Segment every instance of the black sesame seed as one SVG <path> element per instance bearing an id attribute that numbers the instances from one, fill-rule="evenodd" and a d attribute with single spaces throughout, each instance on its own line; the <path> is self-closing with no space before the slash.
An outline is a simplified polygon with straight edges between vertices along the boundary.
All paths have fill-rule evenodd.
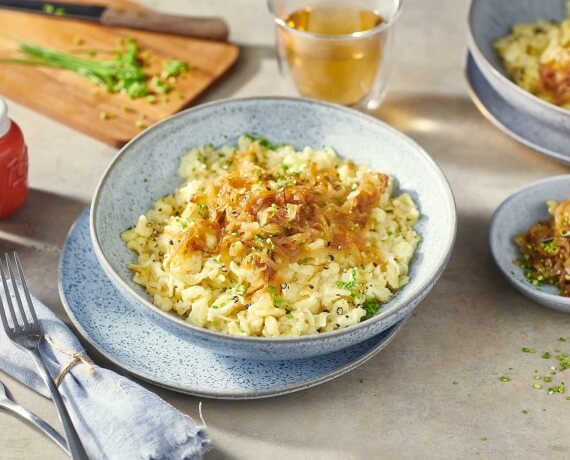
<path id="1" fill-rule="evenodd" d="M 310 289 L 314 289 L 314 286 L 312 284 L 308 284 L 308 286 Z"/>

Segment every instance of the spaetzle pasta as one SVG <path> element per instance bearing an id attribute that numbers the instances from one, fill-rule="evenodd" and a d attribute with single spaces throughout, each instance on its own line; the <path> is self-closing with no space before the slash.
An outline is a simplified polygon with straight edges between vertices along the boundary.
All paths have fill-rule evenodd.
<path id="1" fill-rule="evenodd" d="M 138 219 L 136 225 L 122 234 L 122 239 L 137 255 L 137 262 L 130 266 L 135 282 L 145 287 L 157 307 L 181 317 L 193 325 L 234 335 L 275 337 L 308 335 L 348 327 L 372 316 L 408 281 L 409 265 L 420 239 L 413 226 L 419 218 L 418 208 L 408 194 L 392 196 L 392 179 L 387 175 L 342 159 L 330 148 L 296 150 L 290 145 L 273 146 L 267 140 L 246 135 L 240 138 L 237 145 L 218 148 L 210 145 L 194 148 L 181 159 L 179 170 L 183 183 L 174 193 L 157 200 L 149 211 Z"/>

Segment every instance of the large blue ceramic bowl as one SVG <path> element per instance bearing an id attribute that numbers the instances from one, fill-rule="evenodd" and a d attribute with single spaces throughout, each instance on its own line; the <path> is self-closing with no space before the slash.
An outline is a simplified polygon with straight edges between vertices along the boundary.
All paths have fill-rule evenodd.
<path id="1" fill-rule="evenodd" d="M 442 172 L 427 153 L 409 138 L 378 120 L 347 108 L 308 100 L 281 98 L 255 98 L 216 102 L 187 110 L 156 125 L 139 135 L 120 151 L 103 176 L 93 199 L 91 217 L 91 236 L 97 257 L 113 282 L 126 294 L 147 307 L 146 311 L 166 332 L 218 353 L 257 359 L 283 359 L 316 356 L 339 350 L 363 341 L 383 331 L 408 315 L 427 295 L 440 277 L 450 256 L 456 231 L 456 215 L 452 192 Z M 128 266 L 136 257 L 121 240 L 120 234 L 150 208 L 154 200 L 172 192 L 182 182 L 176 173 L 180 157 L 192 147 L 211 143 L 215 145 L 233 144 L 242 133 L 257 133 L 276 143 L 292 143 L 296 148 L 333 146 L 340 155 L 390 173 L 397 179 L 397 192 L 408 191 L 419 205 L 422 216 L 416 228 L 423 239 L 411 264 L 410 283 L 398 292 L 377 316 L 352 327 L 322 334 L 291 338 L 236 337 L 196 327 L 173 315 L 155 307 L 144 289 L 133 282 Z M 125 324 L 127 334 L 129 325 Z"/>
<path id="2" fill-rule="evenodd" d="M 472 0 L 469 13 L 468 45 L 475 62 L 491 86 L 512 105 L 517 109 L 541 120 L 552 128 L 567 133 L 570 129 L 570 111 L 557 106 L 541 99 L 518 86 L 511 80 L 492 44 L 501 37 L 509 33 L 514 23 L 534 22 L 539 19 L 553 20 L 559 22 L 566 17 L 566 0 L 518 0 L 514 1 L 496 0 Z"/>

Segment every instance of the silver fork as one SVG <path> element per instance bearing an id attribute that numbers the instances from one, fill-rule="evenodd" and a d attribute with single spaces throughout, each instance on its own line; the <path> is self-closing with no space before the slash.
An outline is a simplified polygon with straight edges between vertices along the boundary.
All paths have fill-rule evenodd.
<path id="1" fill-rule="evenodd" d="M 40 430 L 57 444 L 63 451 L 69 455 L 69 453 L 65 439 L 49 424 L 25 408 L 11 400 L 8 396 L 4 385 L 0 381 L 0 406 L 18 415 L 32 424 Z"/>
<path id="2" fill-rule="evenodd" d="M 11 280 L 14 296 L 19 309 L 21 322 L 19 321 L 12 301 L 12 297 L 1 261 L 0 262 L 0 274 L 6 299 L 7 307 L 2 303 L 0 296 L 0 314 L 4 329 L 9 339 L 21 348 L 29 352 L 35 363 L 40 375 L 49 389 L 59 417 L 64 429 L 70 453 L 73 459 L 86 460 L 88 457 L 72 422 L 61 395 L 47 368 L 39 351 L 39 346 L 42 336 L 41 328 L 26 283 L 18 254 L 14 252 L 14 260 L 17 270 L 12 269 L 12 263 L 9 255 L 5 254 L 8 275 Z M 29 314 L 25 310 L 23 301 L 20 295 L 17 281 L 13 271 L 17 271 L 24 296 L 28 306 Z M 11 321 L 7 320 L 10 316 Z"/>

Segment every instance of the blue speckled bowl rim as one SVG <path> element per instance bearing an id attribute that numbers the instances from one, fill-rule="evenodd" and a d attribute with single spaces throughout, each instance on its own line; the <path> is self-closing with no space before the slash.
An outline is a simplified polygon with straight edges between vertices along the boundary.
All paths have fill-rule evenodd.
<path id="1" fill-rule="evenodd" d="M 342 336 L 369 325 L 371 321 L 380 321 L 392 316 L 422 294 L 432 283 L 436 283 L 444 271 L 451 256 L 457 232 L 457 220 L 455 200 L 449 182 L 441 169 L 429 154 L 416 142 L 396 129 L 374 117 L 340 105 L 304 98 L 282 97 L 269 96 L 228 99 L 224 99 L 197 106 L 178 113 L 157 123 L 139 134 L 123 147 L 113 159 L 105 171 L 96 188 L 91 205 L 90 222 L 90 232 L 95 254 L 106 272 L 111 278 L 135 299 L 155 313 L 172 322 L 182 326 L 192 333 L 215 338 L 221 338 L 227 342 L 243 343 L 248 342 L 267 343 L 316 342 L 328 338 Z M 251 337 L 235 336 L 195 326 L 173 315 L 158 308 L 147 299 L 133 290 L 115 271 L 105 256 L 98 239 L 95 222 L 98 209 L 99 196 L 112 169 L 130 147 L 136 143 L 143 142 L 147 134 L 174 119 L 185 116 L 189 113 L 196 112 L 218 106 L 230 104 L 238 104 L 251 101 L 280 102 L 285 102 L 320 106 L 359 117 L 366 121 L 381 125 L 385 129 L 414 147 L 417 154 L 422 155 L 440 177 L 441 183 L 446 192 L 445 198 L 448 204 L 453 227 L 447 246 L 434 271 L 414 292 L 408 293 L 406 297 L 399 298 L 388 312 L 381 312 L 371 319 L 353 326 L 324 333 L 297 337 Z"/>
<path id="2" fill-rule="evenodd" d="M 467 85 L 467 89 L 471 99 L 483 116 L 499 129 L 520 143 L 536 151 L 567 165 L 570 164 L 570 157 L 530 141 L 519 134 L 514 132 L 509 128 L 487 108 L 484 102 L 474 88 L 471 81 L 470 72 L 470 61 L 471 51 L 467 51 L 464 75 Z M 539 120 L 534 119 L 531 115 L 525 113 L 525 116 L 534 122 L 542 125 L 547 132 L 550 128 Z M 521 112 L 511 105 L 498 93 L 491 87 L 504 104 L 507 105 L 520 114 Z M 472 64 L 476 69 L 476 71 L 481 72 L 477 65 L 476 61 L 472 58 Z M 485 78 L 483 74 L 481 78 Z"/>
<path id="3" fill-rule="evenodd" d="M 284 386 L 278 389 L 273 389 L 265 391 L 245 392 L 206 392 L 199 389 L 186 386 L 174 386 L 162 383 L 157 377 L 123 363 L 102 349 L 83 327 L 80 321 L 69 304 L 64 290 L 62 273 L 66 246 L 69 239 L 81 219 L 81 214 L 69 229 L 60 258 L 58 268 L 58 288 L 61 301 L 65 311 L 72 323 L 84 339 L 107 360 L 130 374 L 156 386 L 170 390 L 174 392 L 213 399 L 238 400 L 260 399 L 283 395 L 303 390 L 327 382 L 347 373 L 368 361 L 389 345 L 408 320 L 409 316 L 390 327 L 389 333 L 382 341 L 353 361 L 332 371 L 306 381 Z M 119 297 L 129 300 L 113 285 Z M 172 334 L 165 330 L 164 334 Z M 335 353 L 343 353 L 342 349 Z"/>
<path id="4" fill-rule="evenodd" d="M 532 183 L 508 196 L 497 208 L 493 214 L 489 226 L 488 242 L 493 259 L 498 268 L 508 281 L 520 292 L 532 300 L 537 301 L 542 298 L 546 301 L 567 305 L 570 309 L 570 298 L 534 289 L 532 285 L 512 275 L 500 262 L 498 253 L 500 252 L 495 245 L 494 230 L 496 227 L 497 221 L 501 219 L 501 215 L 504 210 L 509 207 L 511 202 L 522 193 L 534 188 L 538 189 L 545 184 L 566 178 L 570 178 L 570 174 L 563 174 L 550 177 Z M 554 308 L 546 304 L 540 303 L 549 308 Z"/>
<path id="5" fill-rule="evenodd" d="M 473 54 L 477 61 L 482 63 L 491 73 L 503 83 L 508 85 L 529 100 L 529 102 L 540 105 L 546 109 L 552 110 L 565 116 L 570 117 L 570 111 L 543 100 L 537 96 L 525 90 L 509 79 L 498 70 L 489 62 L 480 49 L 473 35 L 471 25 L 474 21 L 474 6 L 477 1 L 485 1 L 483 0 L 472 0 L 469 7 L 468 20 L 467 45 L 469 49 Z"/>

